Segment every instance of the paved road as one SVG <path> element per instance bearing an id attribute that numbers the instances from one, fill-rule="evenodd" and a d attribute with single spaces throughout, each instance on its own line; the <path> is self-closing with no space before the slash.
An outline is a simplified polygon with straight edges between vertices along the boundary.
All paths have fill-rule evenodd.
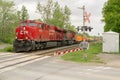
<path id="1" fill-rule="evenodd" d="M 105 66 L 107 67 L 103 66 L 92 66 L 82 65 L 78 63 L 68 62 L 70 61 L 64 61 L 60 59 L 57 57 L 46 57 L 35 61 L 21 65 L 14 67 L 12 67 L 6 70 L 7 71 L 0 72 L 0 80 L 120 80 L 120 68 L 116 68 Z"/>

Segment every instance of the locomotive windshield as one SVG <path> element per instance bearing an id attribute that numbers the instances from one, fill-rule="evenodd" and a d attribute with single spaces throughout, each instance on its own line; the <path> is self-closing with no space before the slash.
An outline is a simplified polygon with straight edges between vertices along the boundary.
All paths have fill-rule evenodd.
<path id="1" fill-rule="evenodd" d="M 27 26 L 27 23 L 21 23 L 20 26 Z"/>
<path id="2" fill-rule="evenodd" d="M 28 26 L 35 27 L 39 24 L 35 23 L 24 23 L 26 22 L 22 23 L 21 22 L 20 26 Z"/>
<path id="3" fill-rule="evenodd" d="M 38 25 L 37 23 L 28 23 L 28 26 L 30 26 L 34 27 Z"/>

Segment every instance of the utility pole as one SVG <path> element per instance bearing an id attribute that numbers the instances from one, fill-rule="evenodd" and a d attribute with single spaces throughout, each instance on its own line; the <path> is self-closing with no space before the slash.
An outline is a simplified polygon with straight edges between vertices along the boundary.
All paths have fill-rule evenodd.
<path id="1" fill-rule="evenodd" d="M 83 26 L 85 26 L 85 14 L 84 16 L 85 12 L 85 6 L 82 7 L 84 8 L 80 8 L 83 10 Z"/>
<path id="2" fill-rule="evenodd" d="M 86 36 L 85 35 L 85 5 L 82 6 L 84 7 L 80 7 L 78 8 L 83 10 L 83 24 L 82 29 L 83 27 L 83 40 Z"/>
<path id="3" fill-rule="evenodd" d="M 85 6 L 83 4 L 83 7 L 78 7 L 78 8 L 83 10 L 83 26 L 85 26 L 85 14 L 84 16 L 85 12 Z"/>
<path id="4" fill-rule="evenodd" d="M 84 4 L 82 8 L 78 8 L 83 10 L 83 24 L 82 28 L 83 32 L 83 40 L 80 44 L 80 46 L 84 52 L 83 53 L 82 55 L 84 60 L 85 59 L 87 58 L 87 54 L 86 51 L 89 47 L 89 43 L 87 42 L 86 42 L 85 38 L 86 40 L 86 36 L 85 32 L 87 27 L 85 25 L 85 21 L 87 16 L 85 14 L 85 7 Z"/>

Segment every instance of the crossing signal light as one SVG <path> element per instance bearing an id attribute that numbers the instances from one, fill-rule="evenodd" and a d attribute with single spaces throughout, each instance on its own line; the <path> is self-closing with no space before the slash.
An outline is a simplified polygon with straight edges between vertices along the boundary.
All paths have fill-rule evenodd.
<path id="1" fill-rule="evenodd" d="M 78 32 L 80 30 L 79 26 L 76 28 Z"/>
<path id="2" fill-rule="evenodd" d="M 88 27 L 86 26 L 84 26 L 85 31 L 89 30 L 88 29 Z"/>
<path id="3" fill-rule="evenodd" d="M 91 27 L 85 26 L 81 26 L 81 29 L 80 26 L 79 26 L 76 28 L 78 32 L 79 30 L 84 31 L 90 31 L 90 33 L 93 28 Z"/>
<path id="4" fill-rule="evenodd" d="M 91 31 L 93 28 L 92 27 L 88 27 L 88 29 L 91 33 Z"/>
<path id="5" fill-rule="evenodd" d="M 81 31 L 87 31 L 87 26 L 82 26 L 81 29 Z"/>
<path id="6" fill-rule="evenodd" d="M 86 26 L 82 26 L 81 29 L 81 31 L 89 31 L 92 32 L 90 31 L 94 28 Z"/>

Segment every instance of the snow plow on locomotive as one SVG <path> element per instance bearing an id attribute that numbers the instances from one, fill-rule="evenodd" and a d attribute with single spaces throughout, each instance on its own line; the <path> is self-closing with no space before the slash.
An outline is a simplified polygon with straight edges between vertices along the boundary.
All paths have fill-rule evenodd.
<path id="1" fill-rule="evenodd" d="M 24 20 L 26 21 L 22 21 L 18 27 L 16 29 L 15 36 L 16 34 L 16 39 L 14 41 L 14 46 L 13 44 L 15 52 L 26 51 L 34 50 L 38 49 L 42 49 L 48 46 L 46 45 L 50 42 L 55 42 L 57 46 L 61 46 L 69 44 L 71 44 L 75 43 L 75 35 L 76 33 L 72 31 L 68 30 L 62 29 L 56 26 L 53 26 L 46 24 L 45 23 L 33 20 Z"/>

